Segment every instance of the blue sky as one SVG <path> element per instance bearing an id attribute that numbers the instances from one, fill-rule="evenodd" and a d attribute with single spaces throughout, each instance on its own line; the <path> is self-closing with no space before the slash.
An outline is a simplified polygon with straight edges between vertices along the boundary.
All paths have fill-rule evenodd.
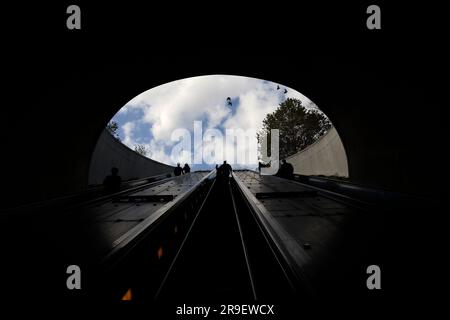
<path id="1" fill-rule="evenodd" d="M 211 75 L 184 79 L 172 82 L 150 89 L 131 99 L 113 118 L 119 125 L 119 136 L 124 144 L 133 149 L 136 144 L 144 145 L 148 151 L 147 157 L 165 163 L 173 165 L 179 162 L 183 163 L 187 162 L 195 169 L 207 169 L 212 167 L 211 160 L 198 162 L 193 160 L 205 157 L 208 152 L 215 162 L 220 163 L 230 154 L 229 146 L 225 145 L 226 129 L 240 129 L 249 133 L 249 144 L 234 144 L 234 152 L 248 155 L 245 161 L 226 159 L 237 168 L 255 168 L 258 161 L 253 148 L 256 144 L 256 137 L 252 132 L 258 131 L 262 125 L 262 121 L 267 114 L 273 112 L 282 101 L 289 97 L 299 98 L 306 107 L 317 108 L 310 100 L 297 91 L 279 84 L 263 80 L 238 76 L 218 75 Z M 213 132 L 223 133 L 223 144 L 217 136 L 214 145 L 205 141 L 201 144 L 194 144 L 194 121 L 201 121 L 203 135 Z M 176 132 L 185 132 L 191 135 L 191 141 L 190 146 L 178 139 Z M 222 143 L 223 153 L 218 152 L 217 146 L 218 142 Z M 227 104 L 227 97 L 231 97 L 232 105 Z M 174 152 L 181 147 L 184 152 Z M 288 89 L 286 94 L 283 89 Z"/>

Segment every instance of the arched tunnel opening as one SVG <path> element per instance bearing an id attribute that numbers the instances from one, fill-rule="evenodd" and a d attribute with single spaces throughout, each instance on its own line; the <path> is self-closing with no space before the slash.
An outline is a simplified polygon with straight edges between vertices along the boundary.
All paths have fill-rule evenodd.
<path id="1" fill-rule="evenodd" d="M 225 160 L 237 169 L 261 170 L 270 166 L 271 158 L 263 162 L 261 149 L 262 145 L 267 149 L 266 154 L 270 154 L 270 146 L 268 141 L 263 140 L 262 134 L 270 134 L 270 129 L 277 129 L 279 142 L 276 160 L 270 171 L 276 175 L 283 158 L 293 165 L 293 173 L 304 176 L 324 176 L 336 178 L 349 178 L 349 172 L 345 148 L 333 124 L 315 103 L 296 90 L 269 81 L 239 76 L 211 75 L 183 79 L 167 83 L 139 94 L 121 107 L 105 127 L 97 143 L 90 161 L 88 183 L 93 186 L 100 185 L 112 167 L 118 168 L 124 180 L 142 179 L 146 177 L 171 174 L 177 163 L 189 164 L 193 167 L 188 170 L 212 170 L 215 166 Z"/>

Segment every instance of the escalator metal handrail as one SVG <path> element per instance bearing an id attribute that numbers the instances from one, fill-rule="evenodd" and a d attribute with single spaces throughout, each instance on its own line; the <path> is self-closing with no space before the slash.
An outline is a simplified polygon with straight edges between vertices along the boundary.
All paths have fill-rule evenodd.
<path id="1" fill-rule="evenodd" d="M 80 200 L 74 203 L 67 203 L 71 200 L 76 198 L 79 194 L 66 196 L 39 202 L 32 203 L 16 207 L 6 209 L 4 212 L 0 212 L 1 215 L 6 216 L 21 214 L 21 215 L 34 214 L 36 210 L 47 209 L 46 211 L 50 210 L 54 210 L 61 206 L 65 212 L 69 212 L 78 208 L 109 201 L 116 197 L 139 191 L 146 188 L 157 185 L 175 179 L 175 177 L 169 177 L 169 178 L 157 180 L 124 189 L 115 193 L 102 195 L 89 200 Z M 139 179 L 139 181 L 143 181 L 148 180 L 153 177 L 149 177 L 144 179 Z M 58 211 L 58 215 L 60 215 L 61 211 Z M 126 185 L 129 182 L 125 182 Z"/>
<path id="2" fill-rule="evenodd" d="M 235 175 L 233 175 L 236 184 L 253 214 L 254 217 L 265 237 L 278 262 L 291 286 L 294 290 L 301 284 L 303 288 L 307 291 L 310 296 L 314 296 L 315 294 L 303 268 L 303 264 L 306 264 L 306 261 L 299 261 L 303 258 L 308 256 L 303 248 L 293 240 L 290 246 L 290 250 L 287 250 L 283 244 L 283 239 L 292 239 L 289 235 L 271 216 L 267 210 L 259 201 L 247 188 L 241 180 Z"/>
<path id="3" fill-rule="evenodd" d="M 111 268 L 120 260 L 124 258 L 126 254 L 140 242 L 144 238 L 167 216 L 180 205 L 192 194 L 197 191 L 202 184 L 203 184 L 215 174 L 215 170 L 213 170 L 196 183 L 193 187 L 181 194 L 173 200 L 167 203 L 147 218 L 124 234 L 113 242 L 112 248 L 108 254 L 104 257 L 100 263 L 105 268 Z"/>
<path id="4" fill-rule="evenodd" d="M 316 191 L 318 193 L 322 196 L 341 203 L 358 209 L 364 211 L 374 208 L 374 204 L 343 194 L 332 191 L 322 188 L 303 183 L 296 180 L 285 179 L 280 177 L 272 176 L 273 178 L 280 179 L 283 181 L 286 181 L 286 183 L 292 183 L 297 184 L 305 188 Z M 255 174 L 259 174 L 258 172 L 251 170 L 247 170 Z M 260 183 L 269 187 L 271 185 L 263 182 L 262 182 Z"/>
<path id="5" fill-rule="evenodd" d="M 154 300 L 158 300 L 159 296 L 165 285 L 167 280 L 171 273 L 177 261 L 179 256 L 183 249 L 185 244 L 189 238 L 191 234 L 191 232 L 198 218 L 201 211 L 202 211 L 205 204 L 211 191 L 213 188 L 216 182 L 216 180 L 214 180 L 211 186 L 203 200 L 201 205 L 197 211 L 193 220 L 184 238 L 173 259 L 161 282 L 161 283 L 156 293 L 155 292 Z"/>
<path id="6" fill-rule="evenodd" d="M 257 299 L 258 301 L 257 294 L 255 288 L 253 273 L 250 264 L 247 247 L 245 242 L 241 225 L 235 200 L 233 194 L 231 187 L 231 186 L 228 182 L 228 188 L 230 193 L 236 220 L 239 232 L 242 247 L 248 273 L 253 296 L 256 302 Z"/>

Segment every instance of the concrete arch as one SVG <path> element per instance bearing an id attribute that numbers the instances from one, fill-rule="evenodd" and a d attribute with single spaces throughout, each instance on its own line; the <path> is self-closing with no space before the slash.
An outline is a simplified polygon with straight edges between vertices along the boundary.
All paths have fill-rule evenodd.
<path id="1" fill-rule="evenodd" d="M 164 174 L 172 174 L 174 167 L 158 162 L 138 154 L 113 137 L 107 130 L 104 130 L 99 138 L 95 148 L 90 162 L 88 184 L 91 185 L 97 185 L 102 184 L 104 177 L 109 174 L 112 167 L 117 167 L 119 170 L 119 174 L 124 181 L 129 180 Z"/>
<path id="2" fill-rule="evenodd" d="M 333 126 L 329 131 L 315 142 L 299 152 L 286 158 L 287 162 L 293 165 L 295 174 L 308 175 L 320 175 L 342 177 L 349 177 L 347 157 L 346 154 L 345 149 L 335 128 Z"/>

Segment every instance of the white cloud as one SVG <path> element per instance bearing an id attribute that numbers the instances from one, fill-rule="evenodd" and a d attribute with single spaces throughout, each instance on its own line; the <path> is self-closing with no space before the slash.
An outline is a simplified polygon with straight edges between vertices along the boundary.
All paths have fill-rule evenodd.
<path id="1" fill-rule="evenodd" d="M 133 131 L 136 127 L 136 123 L 134 122 L 126 122 L 123 126 L 122 124 L 122 129 L 124 134 L 124 138 L 122 142 L 126 145 L 131 148 L 134 146 L 135 142 L 133 138 Z"/>
<path id="2" fill-rule="evenodd" d="M 170 153 L 165 153 L 165 147 L 170 147 L 176 144 L 171 138 L 172 132 L 178 128 L 184 128 L 192 132 L 195 120 L 203 120 L 204 130 L 222 126 L 226 128 L 239 128 L 245 130 L 259 130 L 267 113 L 273 112 L 281 101 L 288 97 L 300 98 L 305 106 L 310 103 L 309 99 L 292 89 L 287 87 L 288 93 L 284 94 L 285 86 L 279 85 L 281 90 L 277 90 L 277 84 L 257 79 L 236 76 L 218 75 L 212 75 L 183 79 L 160 86 L 147 91 L 134 98 L 117 113 L 124 116 L 133 110 L 142 110 L 142 115 L 138 120 L 127 122 L 122 126 L 124 137 L 123 142 L 132 148 L 137 141 L 149 141 L 144 137 L 135 137 L 136 129 L 143 124 L 149 124 L 152 138 L 146 145 L 151 151 L 150 157 L 155 160 L 173 164 L 170 158 Z M 248 145 L 237 145 L 237 152 L 248 152 Z M 227 97 L 231 97 L 233 101 L 240 101 L 231 108 L 226 103 Z M 230 146 L 225 146 L 224 152 L 230 152 Z M 251 159 L 252 164 L 257 163 L 257 159 Z M 256 136 L 252 139 L 256 141 Z"/>
<path id="3" fill-rule="evenodd" d="M 170 159 L 170 155 L 166 154 L 165 150 L 164 149 L 164 145 L 155 141 L 156 140 L 151 140 L 151 142 L 145 145 L 149 151 L 148 157 L 152 159 L 160 162 L 169 164 L 173 164 L 172 160 Z"/>

